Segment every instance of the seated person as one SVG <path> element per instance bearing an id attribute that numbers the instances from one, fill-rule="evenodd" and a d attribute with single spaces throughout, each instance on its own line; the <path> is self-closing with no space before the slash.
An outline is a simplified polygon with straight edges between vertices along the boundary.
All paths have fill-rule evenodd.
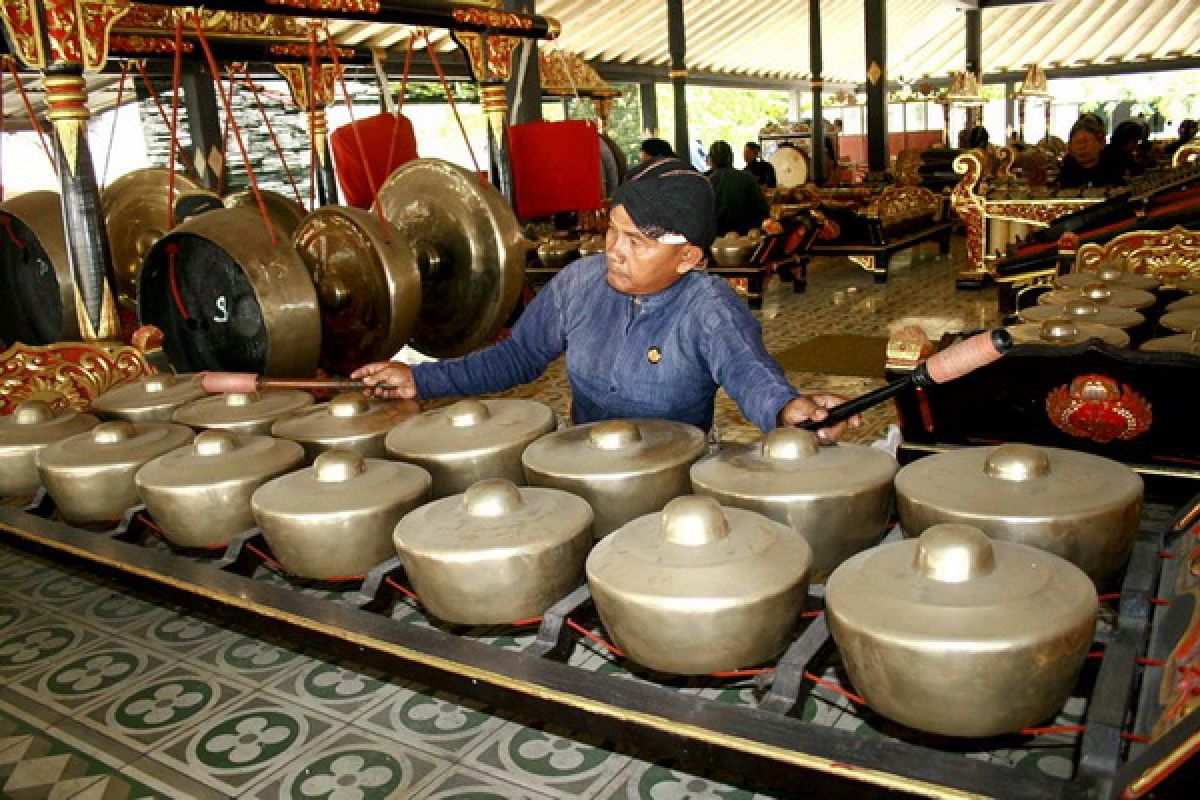
<path id="1" fill-rule="evenodd" d="M 1200 124 L 1194 119 L 1186 119 L 1181 121 L 1178 127 L 1178 139 L 1167 146 L 1164 151 L 1164 157 L 1170 162 L 1177 150 L 1195 140 Z"/>
<path id="2" fill-rule="evenodd" d="M 715 217 L 717 234 L 722 234 L 732 231 L 745 235 L 750 229 L 759 227 L 769 213 L 769 208 L 762 191 L 754 177 L 747 172 L 733 168 L 733 151 L 726 141 L 717 140 L 709 148 L 708 159 L 712 167 L 709 177 L 715 197 Z"/>
<path id="3" fill-rule="evenodd" d="M 1067 153 L 1059 168 L 1058 185 L 1063 188 L 1118 186 L 1124 183 L 1124 178 L 1119 166 L 1111 158 L 1105 159 L 1100 158 L 1105 149 L 1105 123 L 1094 114 L 1082 114 L 1072 127 L 1067 146 Z"/>
<path id="4" fill-rule="evenodd" d="M 1134 120 L 1127 120 L 1118 125 L 1113 134 L 1109 143 L 1101 154 L 1101 162 L 1109 162 L 1112 170 L 1120 174 L 1123 182 L 1130 177 L 1141 175 L 1145 170 L 1145 165 L 1139 158 L 1140 149 L 1143 142 L 1148 140 L 1148 130 Z"/>
<path id="5" fill-rule="evenodd" d="M 769 188 L 775 188 L 777 184 L 777 178 L 773 165 L 761 158 L 761 146 L 755 142 L 745 142 L 743 156 L 746 165 L 744 169 L 754 177 L 760 187 Z"/>
<path id="6" fill-rule="evenodd" d="M 745 417 L 763 430 L 824 418 L 843 398 L 826 394 L 803 395 L 789 384 L 781 368 L 764 348 L 759 324 L 725 282 L 703 271 L 714 236 L 712 186 L 702 175 L 680 160 L 656 160 L 637 166 L 614 194 L 604 253 L 577 260 L 554 277 L 521 315 L 508 340 L 458 359 L 410 366 L 397 362 L 375 362 L 353 372 L 374 396 L 393 398 L 468 396 L 500 391 L 534 380 L 564 352 L 572 394 L 571 413 L 576 424 L 616 418 L 669 418 L 705 429 L 712 426 L 716 390 L 722 386 L 737 403 Z M 842 423 L 817 434 L 826 443 L 837 439 L 846 428 Z"/>
<path id="7" fill-rule="evenodd" d="M 670 144 L 666 141 L 660 138 L 648 138 L 643 140 L 640 147 L 639 156 L 640 162 L 645 162 L 663 158 L 675 158 L 676 156 Z"/>

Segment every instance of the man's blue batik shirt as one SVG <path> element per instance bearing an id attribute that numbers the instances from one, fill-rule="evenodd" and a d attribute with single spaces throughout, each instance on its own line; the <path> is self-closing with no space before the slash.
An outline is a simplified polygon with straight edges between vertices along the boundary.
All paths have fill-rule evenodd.
<path id="1" fill-rule="evenodd" d="M 706 430 L 712 426 L 715 393 L 719 385 L 735 400 L 745 417 L 765 432 L 774 428 L 781 407 L 798 395 L 762 344 L 760 325 L 724 281 L 701 271 L 689 272 L 673 285 L 654 295 L 634 296 L 615 291 L 607 282 L 605 255 L 599 254 L 572 263 L 544 287 L 520 318 L 508 340 L 460 359 L 416 365 L 412 372 L 421 397 L 471 396 L 500 391 L 534 380 L 562 353 L 567 352 L 566 369 L 573 393 L 572 414 L 575 423 L 622 418 L 662 418 L 686 422 Z"/>

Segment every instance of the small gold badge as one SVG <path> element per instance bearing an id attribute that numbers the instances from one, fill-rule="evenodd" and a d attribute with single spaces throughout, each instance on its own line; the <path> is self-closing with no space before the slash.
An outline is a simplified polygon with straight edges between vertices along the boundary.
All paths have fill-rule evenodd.
<path id="1" fill-rule="evenodd" d="M 647 351 L 646 357 L 649 363 L 654 364 L 658 364 L 662 358 L 662 353 L 658 347 L 652 346 Z"/>

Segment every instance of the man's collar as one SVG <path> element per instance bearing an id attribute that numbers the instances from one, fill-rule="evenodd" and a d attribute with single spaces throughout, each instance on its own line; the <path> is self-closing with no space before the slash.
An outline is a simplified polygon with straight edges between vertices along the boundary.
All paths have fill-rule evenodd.
<path id="1" fill-rule="evenodd" d="M 644 311 L 664 307 L 674 300 L 684 290 L 684 284 L 691 281 L 693 274 L 701 270 L 693 269 L 682 275 L 675 283 L 653 294 L 637 295 L 629 295 Z"/>

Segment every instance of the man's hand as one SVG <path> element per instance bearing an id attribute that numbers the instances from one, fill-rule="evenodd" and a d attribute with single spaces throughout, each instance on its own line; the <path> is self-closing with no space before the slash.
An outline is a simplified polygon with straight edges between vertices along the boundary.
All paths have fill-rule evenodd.
<path id="1" fill-rule="evenodd" d="M 781 409 L 778 416 L 779 426 L 796 426 L 811 420 L 819 421 L 828 416 L 828 410 L 846 401 L 845 397 L 834 394 L 821 393 L 819 394 L 803 395 L 792 400 Z M 861 417 L 856 415 L 850 419 L 828 428 L 821 428 L 816 432 L 821 444 L 830 444 L 839 440 L 844 434 L 848 426 L 858 428 L 861 424 Z"/>
<path id="2" fill-rule="evenodd" d="M 354 380 L 362 380 L 366 386 L 365 393 L 369 396 L 387 399 L 413 399 L 417 397 L 418 391 L 409 366 L 400 362 L 382 361 L 364 365 L 349 375 Z"/>

